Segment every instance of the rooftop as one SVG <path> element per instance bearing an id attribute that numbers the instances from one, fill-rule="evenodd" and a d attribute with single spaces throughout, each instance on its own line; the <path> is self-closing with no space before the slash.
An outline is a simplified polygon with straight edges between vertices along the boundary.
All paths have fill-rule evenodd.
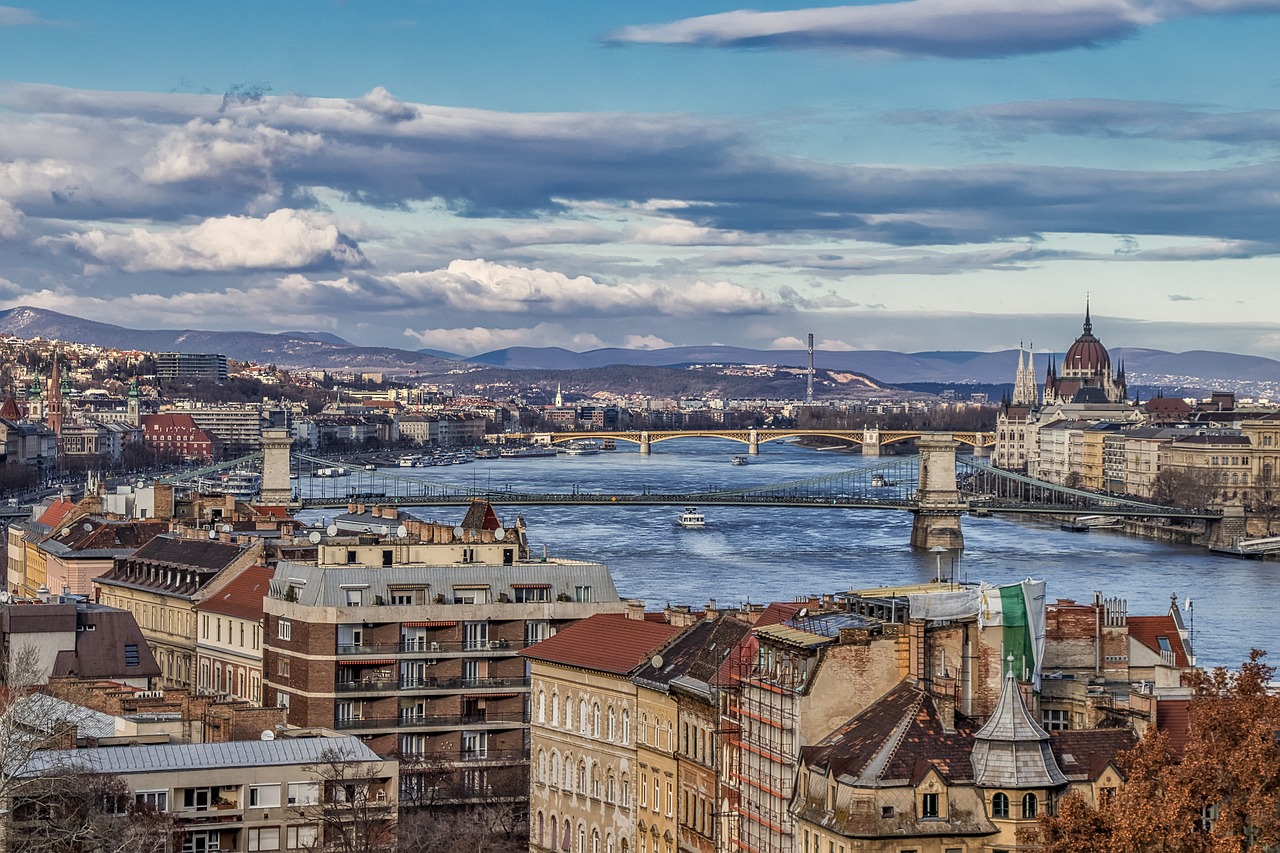
<path id="1" fill-rule="evenodd" d="M 597 614 L 563 629 L 553 636 L 521 652 L 526 658 L 620 675 L 625 675 L 649 659 L 681 631 L 669 623 L 634 619 L 618 614 Z"/>

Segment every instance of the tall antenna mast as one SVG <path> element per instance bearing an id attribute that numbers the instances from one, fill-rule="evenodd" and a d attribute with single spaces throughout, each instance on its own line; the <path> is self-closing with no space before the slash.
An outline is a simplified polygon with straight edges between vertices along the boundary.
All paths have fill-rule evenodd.
<path id="1" fill-rule="evenodd" d="M 814 337 L 813 333 L 808 333 L 808 360 L 807 381 L 806 404 L 813 404 L 814 359 Z"/>

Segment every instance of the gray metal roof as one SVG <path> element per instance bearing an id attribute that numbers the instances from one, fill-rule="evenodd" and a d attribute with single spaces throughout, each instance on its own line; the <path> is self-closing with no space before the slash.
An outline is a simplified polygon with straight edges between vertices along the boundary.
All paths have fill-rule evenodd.
<path id="1" fill-rule="evenodd" d="M 297 602 L 306 606 L 347 607 L 346 588 L 360 588 L 366 591 L 365 605 L 373 604 L 373 596 L 380 595 L 389 600 L 389 588 L 427 585 L 435 593 L 446 593 L 455 587 L 488 586 L 492 601 L 504 592 L 514 600 L 515 586 L 532 584 L 549 586 L 552 601 L 560 593 L 573 594 L 575 585 L 592 587 L 592 602 L 619 602 L 620 598 L 606 565 L 594 562 L 558 560 L 529 560 L 506 565 L 452 563 L 443 565 L 399 565 L 391 567 L 344 566 L 318 566 L 312 563 L 282 561 L 278 564 L 272 585 L 272 597 L 280 597 L 290 585 L 297 589 Z"/>
<path id="2" fill-rule="evenodd" d="M 179 770 L 209 770 L 240 767 L 277 766 L 320 763 L 332 755 L 343 755 L 347 761 L 376 762 L 383 760 L 356 736 L 287 738 L 219 743 L 123 746 L 68 750 L 41 751 L 28 762 L 21 775 L 39 775 L 53 768 L 77 767 L 89 772 L 124 774 Z"/>

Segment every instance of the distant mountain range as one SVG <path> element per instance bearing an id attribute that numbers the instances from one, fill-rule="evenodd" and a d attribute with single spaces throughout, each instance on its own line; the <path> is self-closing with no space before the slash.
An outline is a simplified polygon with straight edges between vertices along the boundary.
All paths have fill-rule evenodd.
<path id="1" fill-rule="evenodd" d="M 695 365 L 766 365 L 805 368 L 808 356 L 806 350 L 760 350 L 723 346 L 674 347 L 651 350 L 604 348 L 580 353 L 557 347 L 511 347 L 468 358 L 443 351 L 356 346 L 331 333 L 298 331 L 273 334 L 237 331 L 131 329 L 31 307 L 18 307 L 0 312 L 0 333 L 29 339 L 36 337 L 147 351 L 219 352 L 235 360 L 275 364 L 286 369 L 363 370 L 430 377 L 456 372 L 464 364 L 478 370 L 515 371 L 579 371 L 604 367 L 683 368 Z M 1177 393 L 1218 389 L 1280 397 L 1280 361 L 1263 357 L 1206 351 L 1175 353 L 1151 349 L 1117 347 L 1109 351 L 1114 365 L 1126 368 L 1130 386 L 1162 387 Z M 863 374 L 883 384 L 928 383 L 994 385 L 1012 384 L 1019 354 L 1015 349 L 996 352 L 946 351 L 911 353 L 872 351 L 815 351 L 816 369 Z M 1036 376 L 1043 378 L 1051 356 L 1036 354 Z"/>

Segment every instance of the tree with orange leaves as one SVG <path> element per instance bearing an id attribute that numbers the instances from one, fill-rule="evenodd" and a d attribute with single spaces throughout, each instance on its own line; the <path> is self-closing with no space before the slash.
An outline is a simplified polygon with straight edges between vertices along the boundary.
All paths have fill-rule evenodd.
<path id="1" fill-rule="evenodd" d="M 1062 800 L 1055 815 L 1041 817 L 1041 849 L 1047 853 L 1211 853 L 1280 849 L 1280 697 L 1267 691 L 1276 669 L 1264 663 L 1266 653 L 1255 648 L 1237 673 L 1221 668 L 1194 676 L 1188 744 L 1180 757 L 1173 752 L 1166 734 L 1151 732 L 1133 750 L 1120 757 L 1127 783 L 1111 801 L 1095 807 L 1072 795 Z"/>

